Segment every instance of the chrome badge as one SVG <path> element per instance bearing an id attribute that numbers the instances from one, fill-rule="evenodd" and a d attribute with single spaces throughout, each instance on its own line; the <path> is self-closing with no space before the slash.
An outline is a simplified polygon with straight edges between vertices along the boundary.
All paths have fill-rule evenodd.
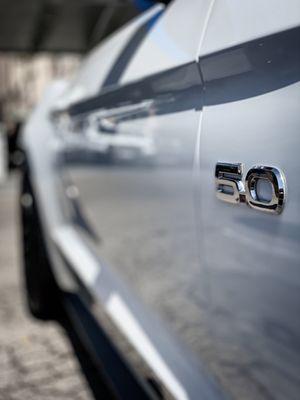
<path id="1" fill-rule="evenodd" d="M 215 170 L 216 192 L 217 198 L 223 201 L 233 204 L 244 203 L 248 204 L 252 208 L 274 214 L 279 214 L 283 211 L 286 195 L 286 181 L 283 172 L 277 168 L 265 166 L 254 166 L 247 172 L 245 180 L 243 182 L 244 168 L 242 163 L 231 164 L 218 162 Z"/>

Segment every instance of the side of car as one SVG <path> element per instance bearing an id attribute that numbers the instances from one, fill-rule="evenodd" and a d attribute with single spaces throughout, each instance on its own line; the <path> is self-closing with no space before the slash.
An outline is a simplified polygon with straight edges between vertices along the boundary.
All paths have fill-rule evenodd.
<path id="1" fill-rule="evenodd" d="M 159 5 L 129 24 L 90 55 L 76 78 L 70 85 L 60 82 L 54 85 L 27 124 L 24 141 L 28 163 L 22 199 L 24 214 L 24 232 L 28 227 L 26 211 L 34 206 L 39 218 L 46 262 L 42 274 L 35 271 L 27 278 L 31 309 L 35 315 L 45 318 L 53 316 L 62 303 L 91 350 L 106 372 L 118 396 L 125 399 L 131 389 L 131 398 L 143 396 L 185 399 L 192 398 L 217 399 L 226 393 L 235 398 L 296 398 L 299 391 L 300 356 L 297 347 L 300 335 L 299 323 L 295 317 L 299 309 L 299 207 L 298 202 L 300 187 L 298 182 L 299 118 L 299 3 L 292 0 L 287 11 L 283 1 L 201 1 L 192 0 L 187 7 L 183 0 L 176 0 L 165 10 Z M 242 182 L 242 168 L 252 171 L 256 165 L 279 171 L 285 179 L 284 205 L 280 215 L 220 201 L 220 189 L 227 200 L 232 194 L 229 189 L 238 187 L 238 196 L 250 203 L 254 192 L 245 193 L 236 182 Z M 266 210 L 273 196 L 260 169 L 256 169 L 255 193 Z M 114 347 L 105 358 L 99 338 L 108 336 Z M 120 369 L 113 368 L 111 360 L 117 360 L 120 367 L 128 379 L 120 380 Z M 42 294 L 52 290 L 46 309 Z M 213 375 L 221 384 L 221 390 L 212 379 Z"/>

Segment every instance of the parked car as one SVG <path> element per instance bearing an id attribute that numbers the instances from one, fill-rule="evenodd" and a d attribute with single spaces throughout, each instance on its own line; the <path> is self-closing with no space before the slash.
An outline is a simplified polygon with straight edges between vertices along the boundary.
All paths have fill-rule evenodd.
<path id="1" fill-rule="evenodd" d="M 298 399 L 300 391 L 300 134 L 300 0 L 189 0 L 175 0 L 168 5 L 157 4 L 107 39 L 88 55 L 76 77 L 70 82 L 58 81 L 51 86 L 25 126 L 23 140 L 26 156 L 21 194 L 25 279 L 29 307 L 33 315 L 41 319 L 69 319 L 95 364 L 107 379 L 115 397 L 126 399 L 155 398 L 174 399 Z"/>

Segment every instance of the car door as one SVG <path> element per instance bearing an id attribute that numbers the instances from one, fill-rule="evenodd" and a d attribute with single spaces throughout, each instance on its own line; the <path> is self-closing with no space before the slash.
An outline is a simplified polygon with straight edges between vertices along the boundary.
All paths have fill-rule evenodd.
<path id="1" fill-rule="evenodd" d="M 299 126 L 300 87 L 299 82 L 300 61 L 299 56 L 299 3 L 291 2 L 287 10 L 285 2 L 243 2 L 233 1 L 230 6 L 224 2 L 215 3 L 200 55 L 200 67 L 204 82 L 204 98 L 199 152 L 198 193 L 201 260 L 210 277 L 211 297 L 212 332 L 217 346 L 212 358 L 215 362 L 213 368 L 227 390 L 234 398 L 259 399 L 298 399 L 300 387 L 300 357 L 299 353 L 300 335 L 299 315 L 300 307 L 299 289 L 300 243 Z M 278 184 L 281 188 L 283 204 L 281 208 L 271 207 L 273 197 L 279 205 Z M 249 180 L 255 166 L 258 173 L 255 185 L 250 188 Z M 270 167 L 280 175 L 274 180 L 264 174 Z M 236 191 L 243 195 L 236 197 Z"/>
<path id="2" fill-rule="evenodd" d="M 217 389 L 204 372 L 201 359 L 191 351 L 190 344 L 197 340 L 199 352 L 204 353 L 209 341 L 204 321 L 207 305 L 206 290 L 199 265 L 194 198 L 194 163 L 198 145 L 202 103 L 202 84 L 196 59 L 199 42 L 212 1 L 192 1 L 187 8 L 182 0 L 177 0 L 161 15 L 146 21 L 131 38 L 116 59 L 103 82 L 100 92 L 71 103 L 67 109 L 69 121 L 68 134 L 64 134 L 65 176 L 69 183 L 71 198 L 76 193 L 77 224 L 86 229 L 78 229 L 79 234 L 100 260 L 101 272 L 92 284 L 92 289 L 112 321 L 114 328 L 127 340 L 138 356 L 132 357 L 142 359 L 152 373 L 145 376 L 154 376 L 165 394 L 177 398 L 198 398 L 200 390 L 203 398 L 216 398 Z M 85 276 L 84 264 L 79 270 L 79 274 Z M 186 20 L 185 30 L 178 29 Z M 131 357 L 127 348 L 126 358 Z M 145 370 L 139 367 L 140 374 Z"/>

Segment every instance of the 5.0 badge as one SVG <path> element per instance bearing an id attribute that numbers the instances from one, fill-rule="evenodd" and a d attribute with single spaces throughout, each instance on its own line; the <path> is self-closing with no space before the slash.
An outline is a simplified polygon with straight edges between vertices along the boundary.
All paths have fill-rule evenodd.
<path id="1" fill-rule="evenodd" d="M 283 210 L 286 196 L 286 183 L 284 175 L 282 171 L 275 167 L 261 166 L 260 165 L 252 167 L 246 174 L 245 182 L 243 182 L 243 171 L 244 167 L 242 163 L 231 164 L 218 162 L 216 165 L 215 173 L 216 187 L 216 194 L 218 199 L 233 204 L 242 203 L 246 203 L 251 207 L 258 210 L 276 214 L 280 214 Z"/>

